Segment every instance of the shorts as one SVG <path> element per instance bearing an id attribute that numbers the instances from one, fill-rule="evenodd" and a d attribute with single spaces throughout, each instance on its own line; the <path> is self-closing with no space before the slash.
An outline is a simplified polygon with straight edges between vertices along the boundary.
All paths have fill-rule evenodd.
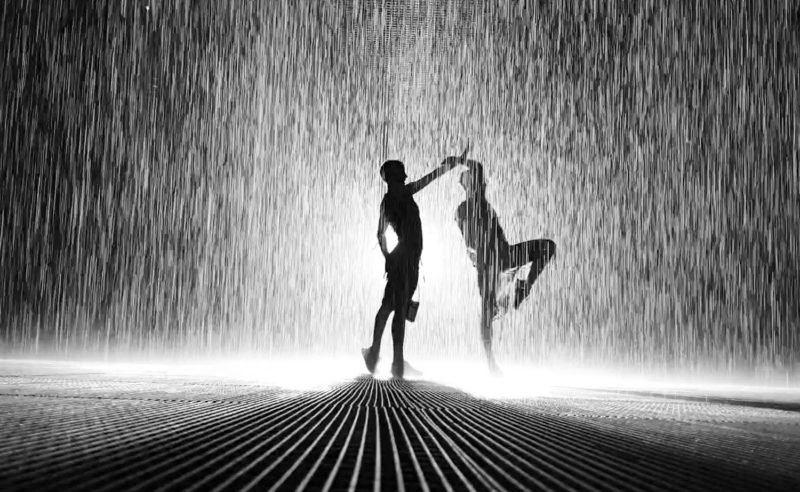
<path id="1" fill-rule="evenodd" d="M 411 299 L 417 287 L 419 275 L 419 258 L 391 258 L 391 255 L 386 264 L 387 282 L 384 293 L 382 304 L 391 306 L 394 311 L 406 306 Z"/>

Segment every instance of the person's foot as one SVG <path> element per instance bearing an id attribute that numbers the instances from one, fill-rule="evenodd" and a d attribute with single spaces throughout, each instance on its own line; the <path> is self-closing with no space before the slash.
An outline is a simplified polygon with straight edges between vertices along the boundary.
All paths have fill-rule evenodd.
<path id="1" fill-rule="evenodd" d="M 502 372 L 499 367 L 494 356 L 492 352 L 487 352 L 487 362 L 490 373 L 495 376 L 501 376 Z"/>
<path id="2" fill-rule="evenodd" d="M 404 377 L 411 378 L 418 378 L 422 376 L 422 372 L 411 365 L 408 361 L 404 361 Z"/>
<path id="3" fill-rule="evenodd" d="M 374 373 L 378 360 L 378 354 L 373 353 L 371 347 L 366 347 L 361 350 L 362 356 L 364 359 L 365 364 L 368 370 L 371 374 Z"/>
<path id="4" fill-rule="evenodd" d="M 405 370 L 405 363 L 401 363 L 393 362 L 391 368 L 391 374 L 393 378 L 399 379 L 403 379 Z"/>
<path id="5" fill-rule="evenodd" d="M 503 372 L 494 360 L 490 360 L 492 361 L 489 361 L 489 370 L 492 375 L 496 377 L 499 377 L 503 375 Z"/>

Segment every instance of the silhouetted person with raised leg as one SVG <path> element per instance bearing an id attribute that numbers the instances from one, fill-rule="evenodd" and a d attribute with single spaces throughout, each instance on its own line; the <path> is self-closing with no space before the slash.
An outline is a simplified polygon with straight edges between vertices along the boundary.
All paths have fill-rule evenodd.
<path id="1" fill-rule="evenodd" d="M 378 360 L 381 340 L 389 315 L 394 312 L 392 324 L 393 356 L 391 371 L 394 377 L 403 378 L 405 371 L 405 363 L 403 351 L 405 324 L 409 303 L 417 286 L 419 271 L 419 263 L 423 245 L 422 231 L 418 207 L 412 196 L 456 166 L 466 158 L 466 150 L 462 157 L 448 157 L 435 170 L 418 180 L 409 184 L 405 183 L 406 175 L 403 163 L 396 160 L 386 161 L 380 169 L 381 176 L 387 184 L 388 190 L 380 204 L 380 215 L 377 235 L 380 248 L 384 256 L 387 281 L 381 305 L 376 315 L 371 346 L 361 350 L 367 369 L 373 374 Z M 385 233 L 388 225 L 394 229 L 398 242 L 392 251 L 388 251 Z"/>
<path id="2" fill-rule="evenodd" d="M 500 318 L 512 307 L 516 309 L 529 294 L 534 282 L 546 265 L 555 256 L 556 246 L 552 240 L 546 239 L 531 240 L 511 245 L 507 241 L 495 211 L 485 198 L 486 184 L 481 163 L 469 159 L 465 164 L 468 168 L 460 175 L 460 183 L 466 193 L 466 200 L 459 205 L 456 211 L 456 220 L 461 231 L 470 257 L 477 270 L 479 290 L 482 302 L 480 329 L 482 342 L 490 369 L 495 373 L 500 372 L 492 351 L 493 321 Z M 530 271 L 525 279 L 514 278 L 517 271 L 530 263 Z"/>

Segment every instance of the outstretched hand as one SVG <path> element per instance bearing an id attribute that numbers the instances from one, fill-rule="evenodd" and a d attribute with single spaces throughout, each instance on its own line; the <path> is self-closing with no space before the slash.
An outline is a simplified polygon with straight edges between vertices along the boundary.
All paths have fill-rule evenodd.
<path id="1" fill-rule="evenodd" d="M 442 165 L 447 166 L 452 168 L 460 164 L 465 165 L 466 161 L 467 155 L 470 149 L 469 145 L 468 143 L 466 147 L 460 156 L 448 156 L 443 160 Z"/>
<path id="2" fill-rule="evenodd" d="M 468 142 L 465 148 L 460 157 L 460 163 L 463 164 L 466 162 L 467 155 L 470 150 L 470 146 L 469 142 Z"/>

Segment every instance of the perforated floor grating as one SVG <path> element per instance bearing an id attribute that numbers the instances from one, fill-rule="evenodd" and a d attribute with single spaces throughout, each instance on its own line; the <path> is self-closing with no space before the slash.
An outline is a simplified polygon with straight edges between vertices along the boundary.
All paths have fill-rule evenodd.
<path id="1" fill-rule="evenodd" d="M 475 398 L 456 389 L 422 381 L 374 380 L 366 376 L 319 391 L 293 391 L 277 388 L 161 378 L 114 378 L 86 373 L 9 374 L 0 376 L 0 489 L 5 490 L 210 490 L 275 489 L 520 490 L 543 489 L 652 490 L 722 489 L 727 490 L 800 490 L 800 413 L 792 410 L 618 393 L 571 392 L 569 396 L 506 401 Z"/>

